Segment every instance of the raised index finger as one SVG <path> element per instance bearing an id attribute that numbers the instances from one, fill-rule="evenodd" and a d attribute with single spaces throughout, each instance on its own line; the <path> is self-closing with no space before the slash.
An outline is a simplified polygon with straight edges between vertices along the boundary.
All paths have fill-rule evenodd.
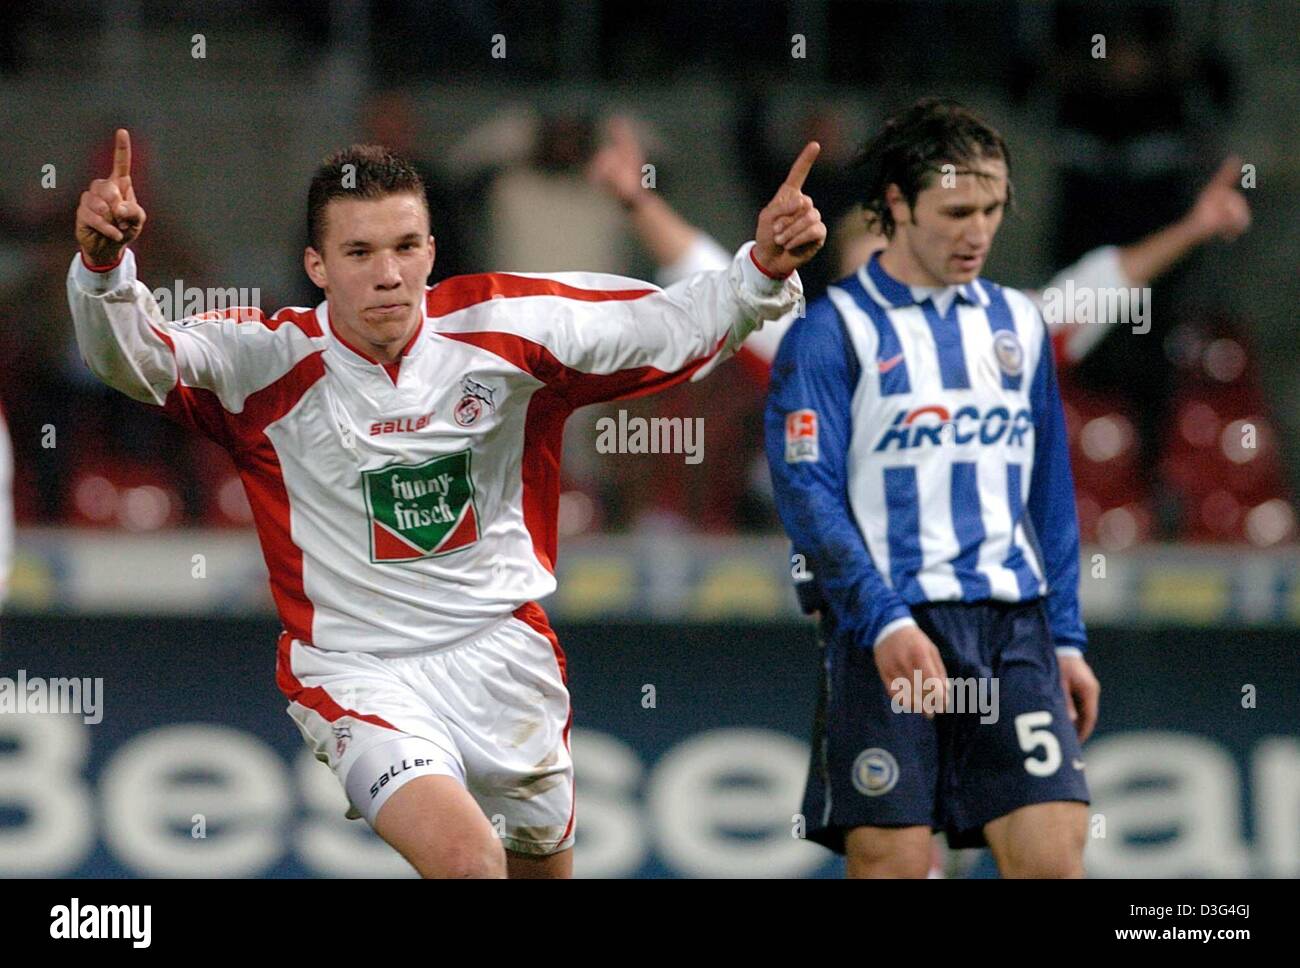
<path id="1" fill-rule="evenodd" d="M 802 189 L 803 184 L 812 166 L 820 151 L 819 142 L 813 141 L 807 144 L 796 159 L 790 170 L 784 183 L 797 189 Z"/>
<path id="2" fill-rule="evenodd" d="M 1241 158 L 1230 154 L 1223 162 L 1211 180 L 1216 183 L 1230 187 L 1239 187 L 1242 163 Z"/>
<path id="3" fill-rule="evenodd" d="M 121 128 L 116 130 L 113 168 L 112 177 L 116 179 L 130 177 L 131 159 L 131 150 L 129 134 L 126 129 Z"/>

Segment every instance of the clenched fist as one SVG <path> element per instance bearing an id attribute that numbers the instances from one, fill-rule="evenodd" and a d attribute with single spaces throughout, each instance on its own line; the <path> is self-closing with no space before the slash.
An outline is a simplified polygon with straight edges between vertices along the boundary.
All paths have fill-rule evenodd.
<path id="1" fill-rule="evenodd" d="M 124 129 L 117 129 L 116 134 L 113 169 L 108 179 L 95 179 L 81 196 L 76 219 L 76 238 L 86 262 L 92 266 L 106 266 L 116 262 L 124 248 L 138 237 L 146 220 L 146 213 L 136 200 L 131 184 L 131 153 L 129 133 Z"/>
<path id="2" fill-rule="evenodd" d="M 795 161 L 786 179 L 770 202 L 759 214 L 753 256 L 770 276 L 784 277 L 808 262 L 825 243 L 827 230 L 811 198 L 802 192 L 802 186 L 820 150 L 818 142 L 809 142 Z"/>

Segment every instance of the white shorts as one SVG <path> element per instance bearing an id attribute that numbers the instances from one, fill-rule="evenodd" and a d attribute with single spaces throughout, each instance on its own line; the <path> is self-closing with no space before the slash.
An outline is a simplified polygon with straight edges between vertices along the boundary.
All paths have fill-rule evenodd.
<path id="1" fill-rule="evenodd" d="M 472 795 L 511 852 L 544 855 L 572 847 L 574 827 L 573 767 L 568 744 L 571 716 L 564 656 L 540 606 L 530 602 L 469 640 L 435 650 L 389 657 L 367 653 L 324 651 L 283 634 L 280 643 L 276 681 L 291 703 L 287 709 L 314 755 L 333 769 L 349 798 L 348 818 L 373 820 L 388 797 L 415 776 L 438 774 L 456 777 Z"/>

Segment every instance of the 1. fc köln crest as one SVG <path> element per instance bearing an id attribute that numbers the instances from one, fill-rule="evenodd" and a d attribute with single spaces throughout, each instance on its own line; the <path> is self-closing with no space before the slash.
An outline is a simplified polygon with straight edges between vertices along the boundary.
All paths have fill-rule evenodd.
<path id="1" fill-rule="evenodd" d="M 435 458 L 419 465 L 393 464 L 363 473 L 363 491 L 369 519 L 371 562 L 402 562 L 443 555 L 465 548 L 479 539 L 479 529 L 471 471 L 471 451 L 467 450 Z"/>

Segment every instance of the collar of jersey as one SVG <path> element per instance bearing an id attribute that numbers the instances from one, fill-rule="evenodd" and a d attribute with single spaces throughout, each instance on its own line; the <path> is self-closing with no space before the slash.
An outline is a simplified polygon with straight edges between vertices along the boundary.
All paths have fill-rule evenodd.
<path id="1" fill-rule="evenodd" d="M 315 313 L 322 332 L 329 334 L 331 343 L 341 349 L 343 359 L 351 364 L 371 367 L 384 366 L 368 354 L 346 341 L 343 337 L 333 326 L 329 317 L 328 300 L 321 302 L 316 308 Z M 399 359 L 404 359 L 416 356 L 424 341 L 420 339 L 424 332 L 424 319 L 423 314 L 420 323 L 408 342 L 402 350 Z"/>
<path id="2" fill-rule="evenodd" d="M 895 279 L 879 263 L 880 250 L 877 250 L 870 258 L 865 269 L 876 289 L 892 308 L 899 308 L 916 305 L 929 297 L 936 304 L 949 302 L 948 292 L 955 290 L 955 296 L 973 305 L 982 304 L 973 282 L 949 287 L 936 293 L 931 297 L 928 293 L 918 301 L 911 287 Z"/>

